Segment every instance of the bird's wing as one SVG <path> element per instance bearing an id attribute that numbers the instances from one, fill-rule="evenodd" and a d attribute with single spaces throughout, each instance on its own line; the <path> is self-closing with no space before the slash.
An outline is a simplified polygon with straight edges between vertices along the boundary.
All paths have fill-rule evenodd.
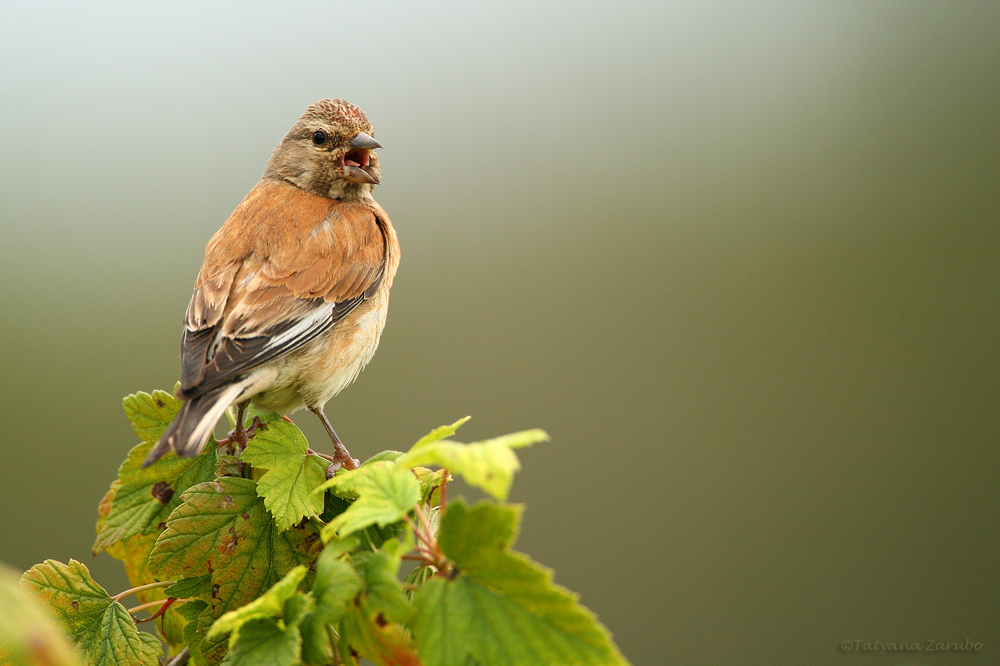
<path id="1" fill-rule="evenodd" d="M 256 186 L 207 245 L 206 258 L 187 311 L 181 348 L 182 372 L 181 392 L 190 398 L 225 384 L 247 371 L 296 349 L 323 333 L 378 289 L 385 271 L 386 239 L 376 208 L 362 203 L 344 203 L 311 194 L 286 183 L 266 180 Z"/>

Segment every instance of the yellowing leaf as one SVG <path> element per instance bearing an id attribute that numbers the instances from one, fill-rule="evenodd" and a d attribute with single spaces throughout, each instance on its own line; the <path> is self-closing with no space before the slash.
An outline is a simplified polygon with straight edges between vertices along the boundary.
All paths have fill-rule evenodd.
<path id="1" fill-rule="evenodd" d="M 157 442 L 165 429 L 180 410 L 182 403 L 167 392 L 160 390 L 156 390 L 151 394 L 140 392 L 130 395 L 123 399 L 123 407 L 136 433 L 142 441 L 151 444 Z"/>
<path id="2" fill-rule="evenodd" d="M 75 642 L 80 640 L 98 623 L 112 600 L 105 590 L 91 578 L 89 571 L 82 563 L 72 559 L 66 564 L 50 559 L 34 566 L 23 574 L 20 584 L 35 595 L 36 599 L 53 612 L 66 628 L 69 635 Z"/>
<path id="3" fill-rule="evenodd" d="M 112 600 L 102 588 L 92 580 L 86 567 L 73 559 L 65 564 L 52 560 L 47 561 L 29 569 L 22 577 L 22 585 L 32 593 L 52 612 L 65 628 L 79 648 L 86 652 L 89 663 L 95 666 L 123 666 L 127 664 L 142 666 L 156 666 L 162 651 L 159 641 L 151 635 L 138 631 L 134 621 L 122 605 Z"/>
<path id="4" fill-rule="evenodd" d="M 150 556 L 149 565 L 151 571 L 163 580 L 210 574 L 213 587 L 212 600 L 215 617 L 254 600 L 298 564 L 310 564 L 319 554 L 321 547 L 317 531 L 310 525 L 285 531 L 277 530 L 256 490 L 255 482 L 248 479 L 225 477 L 216 481 L 199 484 L 182 494 L 183 503 L 171 515 Z"/>
<path id="5" fill-rule="evenodd" d="M 180 494 L 189 487 L 214 478 L 215 450 L 212 446 L 196 458 L 166 457 L 144 470 L 141 464 L 153 445 L 147 442 L 133 448 L 119 469 L 117 481 L 109 492 L 110 507 L 101 506 L 101 512 L 107 511 L 98 523 L 98 533 L 93 549 L 95 553 L 106 550 L 116 543 L 138 534 L 147 534 L 161 529 L 170 513 L 180 504 Z"/>
<path id="6" fill-rule="evenodd" d="M 463 477 L 467 483 L 483 490 L 498 499 L 506 499 L 515 473 L 521 468 L 514 450 L 547 440 L 549 436 L 543 430 L 535 429 L 518 432 L 479 442 L 464 444 L 448 440 L 424 438 L 396 463 L 401 467 L 415 467 L 421 465 L 437 465 Z"/>
<path id="7" fill-rule="evenodd" d="M 439 426 L 423 437 L 414 444 L 411 450 L 422 448 L 428 444 L 450 437 L 465 423 L 470 420 L 471 416 L 467 416 L 462 418 L 450 425 Z"/>

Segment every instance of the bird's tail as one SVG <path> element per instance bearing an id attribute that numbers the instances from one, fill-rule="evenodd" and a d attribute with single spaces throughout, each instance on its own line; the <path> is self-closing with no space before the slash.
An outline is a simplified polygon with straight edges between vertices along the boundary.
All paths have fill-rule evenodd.
<path id="1" fill-rule="evenodd" d="M 203 447 L 216 423 L 225 411 L 236 399 L 245 386 L 241 384 L 231 384 L 213 390 L 195 397 L 184 403 L 180 411 L 166 429 L 157 443 L 152 449 L 142 464 L 144 468 L 152 464 L 172 450 L 185 457 L 192 457 L 198 454 Z"/>

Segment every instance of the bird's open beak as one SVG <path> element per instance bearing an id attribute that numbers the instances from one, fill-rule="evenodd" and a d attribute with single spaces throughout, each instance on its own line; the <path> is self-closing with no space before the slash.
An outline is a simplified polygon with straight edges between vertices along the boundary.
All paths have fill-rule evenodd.
<path id="1" fill-rule="evenodd" d="M 344 178 L 353 182 L 364 184 L 376 184 L 380 182 L 377 172 L 370 165 L 370 150 L 384 147 L 366 132 L 360 132 L 347 144 L 350 150 L 344 155 L 342 163 L 344 170 Z"/>

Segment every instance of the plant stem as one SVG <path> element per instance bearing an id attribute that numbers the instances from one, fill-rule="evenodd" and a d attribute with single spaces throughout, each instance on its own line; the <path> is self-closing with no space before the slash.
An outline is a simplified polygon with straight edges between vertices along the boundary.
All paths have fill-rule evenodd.
<path id="1" fill-rule="evenodd" d="M 150 589 L 161 587 L 167 587 L 173 584 L 176 581 L 162 581 L 147 584 L 140 586 L 128 589 L 112 597 L 112 601 L 119 602 L 123 598 L 130 595 Z"/>
<path id="2" fill-rule="evenodd" d="M 442 479 L 440 497 L 439 505 L 442 510 L 446 509 L 447 503 L 447 486 L 449 474 L 449 470 L 446 468 L 442 468 Z"/>

